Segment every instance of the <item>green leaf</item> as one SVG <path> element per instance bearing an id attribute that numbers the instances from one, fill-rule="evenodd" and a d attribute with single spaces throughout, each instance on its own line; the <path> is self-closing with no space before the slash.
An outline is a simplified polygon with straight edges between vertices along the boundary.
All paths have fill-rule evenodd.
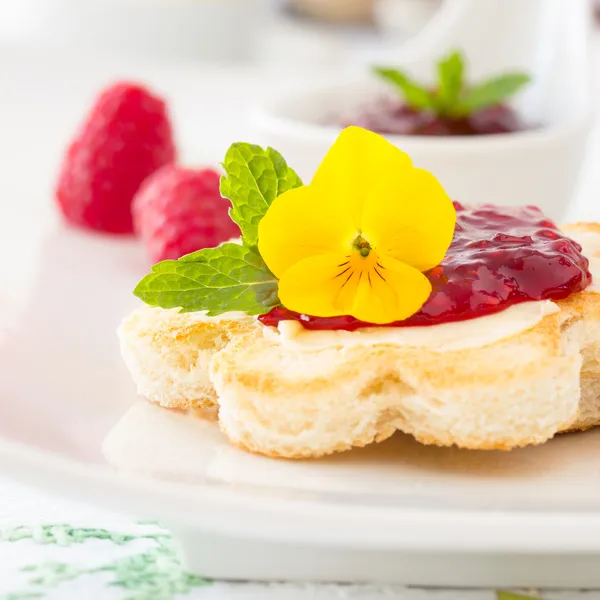
<path id="1" fill-rule="evenodd" d="M 255 249 L 233 243 L 228 243 L 215 248 L 204 249 L 176 260 L 167 260 L 153 266 L 152 273 L 146 276 L 138 285 L 134 291 L 135 295 L 147 304 L 164 308 L 181 308 L 183 312 L 206 311 L 210 317 L 231 311 L 243 311 L 250 315 L 264 314 L 279 304 L 278 293 L 278 282 Z"/>
<path id="2" fill-rule="evenodd" d="M 245 143 L 235 143 L 229 148 L 223 165 L 227 174 L 221 179 L 221 195 L 231 201 L 232 205 L 230 216 L 239 226 L 246 244 L 254 247 L 258 240 L 258 224 L 275 198 L 287 191 L 304 185 L 295 171 L 289 167 L 280 153 L 271 148 L 264 149 L 258 146 Z"/>
<path id="3" fill-rule="evenodd" d="M 373 71 L 382 78 L 395 85 L 400 91 L 404 98 L 406 104 L 415 109 L 420 110 L 435 109 L 435 98 L 429 90 L 421 86 L 404 73 L 396 69 L 384 67 L 374 67 Z"/>
<path id="4" fill-rule="evenodd" d="M 529 75 L 522 73 L 513 73 L 499 76 L 491 79 L 481 84 L 472 87 L 464 93 L 457 105 L 456 110 L 457 114 L 466 115 L 503 102 L 522 88 L 532 80 Z"/>
<path id="5" fill-rule="evenodd" d="M 450 112 L 460 96 L 463 87 L 465 66 L 464 60 L 462 54 L 456 49 L 438 63 L 438 75 L 439 79 L 437 93 L 437 98 L 439 109 L 443 112 Z"/>

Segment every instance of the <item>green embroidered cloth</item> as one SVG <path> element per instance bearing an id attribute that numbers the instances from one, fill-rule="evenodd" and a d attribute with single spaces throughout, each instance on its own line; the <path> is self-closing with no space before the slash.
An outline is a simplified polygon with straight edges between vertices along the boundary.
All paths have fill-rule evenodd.
<path id="1" fill-rule="evenodd" d="M 49 496 L 7 480 L 0 479 L 0 600 L 44 599 L 49 600 L 320 600 L 495 600 L 496 592 L 489 590 L 442 590 L 410 589 L 397 586 L 371 586 L 296 584 L 229 583 L 208 581 L 200 576 L 186 573 L 178 559 L 176 548 L 168 531 L 156 523 L 141 522 L 108 513 L 91 506 L 74 503 Z M 555 600 L 600 600 L 599 592 L 552 592 L 549 597 Z M 516 600 L 509 596 L 500 600 Z"/>

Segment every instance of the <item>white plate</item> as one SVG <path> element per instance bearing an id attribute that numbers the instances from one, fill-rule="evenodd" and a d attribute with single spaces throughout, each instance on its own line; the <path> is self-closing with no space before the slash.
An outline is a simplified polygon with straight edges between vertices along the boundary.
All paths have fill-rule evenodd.
<path id="1" fill-rule="evenodd" d="M 173 437 L 168 421 L 186 418 L 141 404 L 134 407 L 139 418 L 159 419 L 159 435 L 146 436 L 142 430 L 131 440 L 138 453 L 154 453 L 154 472 L 163 473 L 164 480 L 112 471 L 103 460 L 100 447 L 107 433 L 136 400 L 129 377 L 120 361 L 115 334 L 119 319 L 136 304 L 130 290 L 146 267 L 142 251 L 131 242 L 73 232 L 49 220 L 48 228 L 41 228 L 32 255 L 9 263 L 14 271 L 25 263 L 31 275 L 11 287 L 13 317 L 3 326 L 0 381 L 0 464 L 5 472 L 54 491 L 171 523 L 182 532 L 191 528 L 208 534 L 266 542 L 405 552 L 600 552 L 600 431 L 562 437 L 544 446 L 509 453 L 473 453 L 422 447 L 402 435 L 382 445 L 312 462 L 284 462 L 249 455 L 229 446 L 214 424 L 197 421 L 186 424 L 185 435 L 201 439 L 194 456 L 177 455 L 177 445 L 187 446 L 180 433 Z M 6 236 L 2 243 L 2 256 L 10 256 Z M 183 540 L 190 548 L 198 539 L 192 536 Z M 245 571 L 227 572 L 228 576 L 249 576 Z M 128 466 L 137 468 L 134 453 Z M 170 468 L 178 470 L 176 482 Z"/>
<path id="2" fill-rule="evenodd" d="M 545 446 L 509 453 L 471 453 L 422 447 L 402 435 L 380 446 L 312 462 L 281 462 L 248 455 L 229 447 L 215 427 L 198 422 L 190 424 L 187 435 L 201 437 L 197 456 L 181 456 L 181 481 L 114 472 L 102 458 L 101 446 L 107 432 L 136 401 L 133 386 L 119 358 L 115 332 L 118 322 L 136 303 L 130 291 L 148 266 L 141 248 L 131 241 L 80 233 L 64 228 L 55 217 L 48 190 L 64 131 L 58 124 L 66 108 L 49 92 L 47 113 L 19 112 L 19 97 L 12 97 L 12 110 L 0 115 L 0 127 L 6 134 L 0 142 L 0 161 L 9 166 L 0 182 L 0 316 L 0 468 L 7 474 L 59 493 L 166 522 L 178 533 L 189 568 L 219 577 L 399 581 L 403 583 L 599 585 L 600 577 L 593 566 L 600 551 L 600 431 L 562 437 Z M 156 471 L 165 470 L 163 447 L 177 448 L 167 432 L 159 438 L 139 437 L 136 443 L 156 453 Z M 557 553 L 569 554 L 573 563 L 557 562 Z M 157 412 L 142 405 L 143 413 L 153 419 Z M 524 564 L 522 555 L 543 555 Z M 35 164 L 39 178 L 25 173 Z"/>

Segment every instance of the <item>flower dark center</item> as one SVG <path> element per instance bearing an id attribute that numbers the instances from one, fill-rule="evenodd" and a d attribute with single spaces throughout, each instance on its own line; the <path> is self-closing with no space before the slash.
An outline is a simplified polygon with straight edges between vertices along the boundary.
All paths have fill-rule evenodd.
<path id="1" fill-rule="evenodd" d="M 372 249 L 372 247 L 368 241 L 366 240 L 359 234 L 356 238 L 353 243 L 353 249 L 357 250 L 363 258 L 368 257 Z"/>

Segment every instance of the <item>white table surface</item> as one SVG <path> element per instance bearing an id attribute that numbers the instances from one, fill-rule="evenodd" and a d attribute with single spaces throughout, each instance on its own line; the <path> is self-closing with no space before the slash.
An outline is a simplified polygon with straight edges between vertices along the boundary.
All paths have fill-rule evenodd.
<path id="1" fill-rule="evenodd" d="M 0 48 L 0 127 L 1 203 L 13 203 L 15 218 L 11 223 L 0 223 L 0 235 L 10 235 L 21 248 L 28 231 L 52 216 L 51 190 L 61 150 L 96 89 L 117 77 L 134 77 L 148 82 L 170 97 L 184 161 L 191 164 L 215 163 L 233 140 L 251 140 L 247 117 L 250 106 L 272 91 L 288 85 L 297 85 L 307 73 L 283 69 L 266 72 L 254 67 L 219 69 L 213 67 L 175 68 L 83 61 L 77 57 L 35 52 L 26 53 Z M 491 590 L 421 590 L 396 587 L 238 584 L 218 583 L 195 585 L 185 592 L 185 577 L 170 547 L 167 533 L 153 525 L 144 525 L 97 508 L 55 497 L 0 478 L 0 600 L 15 600 L 28 598 L 75 599 L 169 600 L 173 598 L 232 599 L 377 599 L 391 598 L 453 600 L 480 600 L 494 598 Z M 600 129 L 594 129 L 580 190 L 571 207 L 571 218 L 600 220 L 600 168 Z M 600 592 L 549 592 L 545 596 L 557 599 L 600 598 Z M 79 528 L 103 529 L 114 533 L 110 539 L 88 539 L 76 544 L 83 534 Z M 118 545 L 120 533 L 146 537 Z M 596 54 L 600 56 L 600 39 L 596 41 Z M 33 570 L 22 572 L 29 564 Z"/>

